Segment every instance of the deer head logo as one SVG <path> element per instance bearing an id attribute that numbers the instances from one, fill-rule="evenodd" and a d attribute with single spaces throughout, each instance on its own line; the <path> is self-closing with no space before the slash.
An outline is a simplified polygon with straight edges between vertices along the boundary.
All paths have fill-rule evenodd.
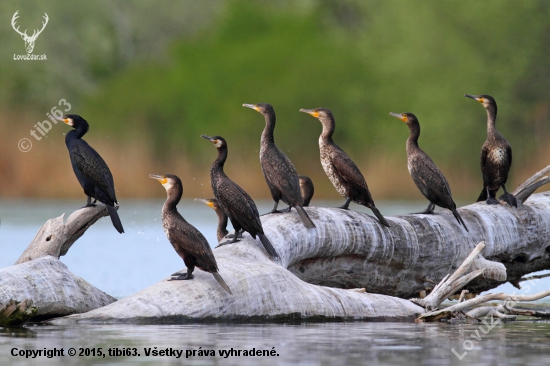
<path id="1" fill-rule="evenodd" d="M 38 30 L 34 30 L 33 34 L 30 36 L 27 35 L 27 29 L 23 32 L 19 31 L 19 27 L 16 28 L 16 20 L 19 16 L 18 17 L 18 12 L 17 10 L 12 19 L 11 24 L 13 28 L 17 33 L 21 35 L 25 43 L 25 47 L 28 53 L 31 54 L 34 48 L 35 42 L 40 33 L 43 31 L 47 24 L 49 19 L 46 13 L 43 17 L 45 20 L 42 25 L 42 29 Z"/>

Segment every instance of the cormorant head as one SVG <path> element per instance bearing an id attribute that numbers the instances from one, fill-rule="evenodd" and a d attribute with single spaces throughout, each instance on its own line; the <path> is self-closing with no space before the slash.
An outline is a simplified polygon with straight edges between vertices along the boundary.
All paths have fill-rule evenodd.
<path id="1" fill-rule="evenodd" d="M 211 142 L 215 146 L 219 149 L 223 147 L 227 147 L 227 144 L 224 138 L 220 136 L 216 136 L 210 137 L 212 136 L 201 135 L 201 137 Z"/>
<path id="2" fill-rule="evenodd" d="M 301 109 L 298 111 L 309 114 L 314 117 L 317 118 L 322 121 L 322 120 L 326 118 L 333 119 L 333 117 L 332 113 L 329 109 L 323 108 L 317 108 L 313 109 Z"/>
<path id="3" fill-rule="evenodd" d="M 163 186 L 166 190 L 168 192 L 169 192 L 174 188 L 184 189 L 183 188 L 182 183 L 179 177 L 175 175 L 169 174 L 162 175 L 150 174 L 149 176 L 150 178 L 158 180 Z"/>
<path id="4" fill-rule="evenodd" d="M 217 210 L 219 208 L 218 201 L 214 198 L 206 199 L 202 199 L 196 198 L 193 200 L 200 202 L 201 202 L 214 209 L 215 210 Z"/>
<path id="5" fill-rule="evenodd" d="M 87 132 L 89 125 L 85 119 L 78 115 L 74 114 L 69 114 L 65 115 L 61 118 L 57 118 L 55 119 L 61 121 L 70 126 L 76 129 L 84 128 Z"/>
<path id="6" fill-rule="evenodd" d="M 409 112 L 402 113 L 398 113 L 390 112 L 390 115 L 395 117 L 399 119 L 405 123 L 408 124 L 414 123 L 414 122 L 418 123 L 417 117 L 413 114 Z"/>
<path id="7" fill-rule="evenodd" d="M 483 95 L 475 95 L 465 94 L 464 96 L 475 100 L 482 104 L 487 109 L 494 106 L 495 111 L 497 106 L 495 99 L 491 96 L 482 94 Z"/>
<path id="8" fill-rule="evenodd" d="M 270 104 L 264 103 L 259 103 L 257 104 L 243 104 L 243 107 L 245 107 L 253 109 L 263 114 L 263 115 L 268 114 L 274 114 L 274 110 L 272 106 Z"/>

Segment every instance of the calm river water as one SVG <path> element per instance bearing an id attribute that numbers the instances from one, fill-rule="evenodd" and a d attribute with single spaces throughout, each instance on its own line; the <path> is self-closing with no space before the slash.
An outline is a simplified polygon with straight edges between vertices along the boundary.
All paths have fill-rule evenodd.
<path id="1" fill-rule="evenodd" d="M 369 364 L 390 365 L 468 365 L 539 365 L 550 364 L 550 322 L 520 322 L 496 325 L 490 330 L 477 324 L 449 325 L 445 324 L 377 323 L 345 323 L 308 323 L 293 325 L 265 324 L 261 325 L 223 324 L 181 325 L 92 325 L 70 327 L 31 325 L 16 329 L 0 329 L 0 365 L 81 365 L 104 364 L 177 365 L 181 364 L 202 365 L 365 365 Z M 70 270 L 104 291 L 118 298 L 125 297 L 159 281 L 184 266 L 164 235 L 160 219 L 161 200 L 123 202 L 119 211 L 126 233 L 120 236 L 105 217 L 87 231 L 62 259 Z M 63 201 L 0 200 L 0 268 L 12 265 L 33 238 L 39 228 L 47 219 L 72 212 L 85 201 Z M 184 201 L 178 206 L 182 215 L 202 232 L 211 244 L 215 244 L 216 216 L 212 210 L 198 202 Z M 426 203 L 376 202 L 386 216 L 423 210 Z M 11 356 L 25 350 L 64 349 L 64 357 L 27 359 L 23 356 Z M 152 350 L 184 351 L 180 359 L 173 356 L 153 356 Z M 245 350 L 249 352 L 253 350 L 274 351 L 274 356 L 252 357 L 242 355 Z M 88 353 L 101 348 L 106 357 L 78 356 L 81 348 Z M 549 281 L 540 280 L 531 292 L 537 292 L 548 288 Z M 140 356 L 114 356 L 115 352 L 124 348 Z M 219 353 L 232 350 L 241 350 L 241 356 L 223 357 Z M 272 202 L 259 203 L 260 213 L 269 211 Z M 505 285 L 495 291 L 514 292 L 513 286 Z M 198 356 L 199 351 L 215 351 L 215 356 Z M 77 350 L 77 356 L 68 356 L 69 347 Z M 352 206 L 356 210 L 370 212 L 364 207 Z M 194 350 L 196 355 L 186 358 L 186 353 Z M 332 202 L 325 204 L 334 206 L 340 204 Z"/>

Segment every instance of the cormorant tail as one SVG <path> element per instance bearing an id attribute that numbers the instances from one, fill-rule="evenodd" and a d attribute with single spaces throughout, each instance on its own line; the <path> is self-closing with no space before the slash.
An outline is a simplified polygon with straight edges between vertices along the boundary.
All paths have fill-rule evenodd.
<path id="1" fill-rule="evenodd" d="M 374 205 L 372 205 L 368 208 L 370 208 L 374 214 L 383 225 L 387 227 L 390 227 L 389 223 L 387 221 L 380 212 Z"/>
<path id="2" fill-rule="evenodd" d="M 487 196 L 487 191 L 485 187 L 484 187 L 481 192 L 476 202 L 486 201 L 488 197 Z"/>
<path id="3" fill-rule="evenodd" d="M 306 227 L 307 228 L 313 228 L 317 227 L 315 225 L 307 213 L 304 209 L 304 208 L 298 205 L 295 206 L 295 207 L 301 219 Z"/>
<path id="4" fill-rule="evenodd" d="M 266 236 L 262 234 L 258 234 L 259 238 L 267 252 L 274 258 L 279 258 L 279 256 L 278 254 L 267 237 Z"/>
<path id="5" fill-rule="evenodd" d="M 218 272 L 214 272 L 212 273 L 217 282 L 221 285 L 221 287 L 230 294 L 232 294 L 231 290 L 230 289 L 221 276 Z"/>
<path id="6" fill-rule="evenodd" d="M 113 206 L 106 205 L 107 208 L 113 225 L 119 233 L 124 233 L 124 230 L 121 222 L 117 212 L 116 208 Z"/>
<path id="7" fill-rule="evenodd" d="M 517 200 L 515 196 L 513 194 L 509 193 L 505 193 L 498 198 L 508 203 L 511 206 L 513 206 L 517 208 Z"/>
<path id="8" fill-rule="evenodd" d="M 461 225 L 465 228 L 468 233 L 469 231 L 463 220 L 460 215 L 456 209 L 451 209 L 452 212 L 454 216 Z"/>

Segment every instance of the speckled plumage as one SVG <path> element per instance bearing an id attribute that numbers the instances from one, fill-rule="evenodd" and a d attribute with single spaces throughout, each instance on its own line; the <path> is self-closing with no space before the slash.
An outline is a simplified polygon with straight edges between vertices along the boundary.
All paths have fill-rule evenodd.
<path id="1" fill-rule="evenodd" d="M 227 177 L 223 169 L 227 156 L 227 143 L 221 136 L 210 137 L 202 135 L 202 137 L 212 142 L 217 141 L 218 156 L 212 165 L 211 170 L 211 183 L 213 192 L 221 208 L 229 218 L 235 231 L 235 235 L 233 242 L 237 240 L 237 233 L 242 229 L 247 232 L 254 238 L 259 237 L 267 252 L 273 257 L 278 257 L 277 253 L 265 235 L 256 205 L 249 195 L 237 184 Z"/>
<path id="2" fill-rule="evenodd" d="M 346 199 L 346 203 L 341 208 L 347 209 L 350 200 L 356 203 L 370 208 L 381 223 L 385 226 L 390 226 L 375 205 L 365 180 L 359 169 L 351 159 L 332 139 L 335 128 L 335 121 L 331 111 L 325 108 L 318 108 L 311 110 L 299 110 L 312 115 L 319 119 L 322 124 L 323 128 L 322 132 L 319 138 L 320 160 L 324 170 L 327 176 L 334 186 L 337 191 Z"/>
<path id="3" fill-rule="evenodd" d="M 505 192 L 504 198 L 508 203 L 517 207 L 517 203 L 514 196 L 510 194 L 506 191 L 505 185 L 512 162 L 512 149 L 508 142 L 496 128 L 497 105 L 495 99 L 488 95 L 472 95 L 466 94 L 465 96 L 482 103 L 487 112 L 487 138 L 481 149 L 480 162 L 483 179 L 483 189 L 477 201 L 488 201 L 488 203 L 497 203 L 495 200 L 497 192 L 502 185 Z"/>

